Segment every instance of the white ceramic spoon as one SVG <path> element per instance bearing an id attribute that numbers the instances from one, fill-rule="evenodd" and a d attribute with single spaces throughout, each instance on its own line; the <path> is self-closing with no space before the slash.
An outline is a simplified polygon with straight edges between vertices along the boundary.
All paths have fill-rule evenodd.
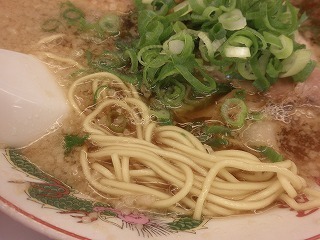
<path id="1" fill-rule="evenodd" d="M 68 113 L 69 109 L 65 95 L 55 79 L 45 64 L 33 56 L 12 51 L 0 49 L 0 147 L 23 147 L 35 141 L 53 129 L 63 118 Z"/>

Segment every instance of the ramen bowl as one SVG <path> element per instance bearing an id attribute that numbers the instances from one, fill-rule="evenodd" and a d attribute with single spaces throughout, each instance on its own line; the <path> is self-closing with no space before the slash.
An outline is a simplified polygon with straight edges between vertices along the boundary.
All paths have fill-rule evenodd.
<path id="1" fill-rule="evenodd" d="M 75 2 L 79 8 L 69 2 L 58 4 L 53 1 L 41 2 L 37 0 L 24 1 L 23 10 L 13 7 L 20 5 L 14 1 L 5 1 L 2 9 L 12 9 L 0 23 L 5 48 L 15 51 L 34 54 L 49 67 L 64 90 L 70 106 L 73 110 L 65 121 L 39 140 L 22 149 L 2 148 L 0 156 L 0 209 L 15 219 L 53 239 L 137 239 L 252 239 L 320 239 L 320 215 L 319 202 L 313 198 L 320 196 L 310 188 L 319 189 L 320 182 L 317 161 L 303 162 L 286 160 L 268 148 L 277 159 L 273 162 L 262 155 L 263 151 L 251 142 L 240 138 L 230 142 L 238 148 L 214 150 L 204 140 L 204 144 L 186 129 L 190 126 L 197 134 L 197 119 L 208 118 L 206 123 L 219 123 L 218 130 L 228 127 L 226 132 L 217 132 L 218 137 L 234 140 L 233 136 L 249 136 L 260 130 L 260 137 L 253 139 L 258 146 L 275 141 L 277 127 L 259 119 L 266 111 L 274 123 L 282 124 L 282 143 L 298 135 L 303 139 L 304 134 L 309 134 L 311 143 L 317 144 L 318 133 L 289 117 L 294 116 L 299 120 L 309 121 L 317 127 L 318 106 L 312 111 L 309 104 L 280 106 L 276 104 L 270 105 L 270 97 L 259 92 L 250 85 L 250 95 L 238 90 L 224 78 L 218 83 L 232 88 L 222 89 L 234 97 L 225 100 L 219 97 L 207 99 L 207 94 L 216 86 L 199 83 L 191 73 L 190 67 L 201 63 L 194 59 L 195 54 L 190 54 L 191 63 L 185 64 L 173 57 L 162 58 L 164 54 L 178 55 L 184 53 L 184 42 L 179 38 L 139 51 L 140 69 L 144 63 L 143 51 L 164 48 L 159 54 L 149 53 L 167 67 L 159 75 L 166 79 L 167 74 L 179 74 L 180 81 L 186 84 L 182 77 L 193 80 L 200 89 L 204 90 L 200 99 L 187 99 L 187 105 L 212 102 L 205 111 L 200 111 L 195 107 L 191 113 L 177 112 L 174 121 L 182 121 L 176 126 L 166 126 L 156 114 L 152 115 L 147 106 L 147 98 L 155 96 L 146 88 L 136 89 L 140 84 L 133 85 L 122 80 L 119 76 L 126 77 L 126 81 L 133 81 L 137 75 L 125 75 L 129 60 L 104 50 L 106 45 L 127 49 L 128 40 L 137 36 L 137 29 L 131 26 L 137 22 L 134 15 L 124 15 L 123 21 L 116 14 L 102 15 L 109 11 L 127 12 L 132 6 L 132 1 L 93 1 L 89 4 L 84 0 Z M 297 72 L 302 64 L 307 64 L 306 72 L 314 67 L 310 51 L 301 49 L 291 56 L 273 47 L 273 54 L 278 55 L 289 70 L 292 64 L 296 69 L 283 72 L 283 77 Z M 219 20 L 230 33 L 245 27 L 246 22 L 240 10 L 233 10 L 223 7 L 226 12 Z M 298 145 L 294 141 L 289 144 L 296 152 L 286 154 L 294 158 L 311 157 L 320 153 L 313 149 L 309 141 L 300 141 Z M 251 55 L 248 46 L 227 46 L 226 56 L 230 58 L 245 58 Z M 264 111 L 247 114 L 247 109 L 261 106 L 261 102 L 269 107 Z M 165 120 L 172 120 L 167 108 L 158 111 L 155 107 L 153 113 L 162 113 Z M 178 84 L 176 88 L 169 88 L 167 97 L 173 96 L 179 100 L 179 94 L 173 94 L 173 90 L 180 89 Z M 204 32 L 198 36 L 203 43 L 202 50 L 209 41 Z M 249 46 L 251 40 L 242 36 L 236 39 Z M 125 35 L 118 32 L 119 22 L 126 26 Z M 307 206 L 312 205 L 306 210 L 295 210 L 289 206 Z M 300 54 L 304 55 L 301 64 L 297 64 L 294 57 Z M 237 25 L 230 24 L 229 17 L 239 17 Z M 221 106 L 217 112 L 206 111 L 212 106 Z M 243 189 L 231 188 L 239 183 L 248 188 Z M 116 69 L 103 68 L 110 63 L 115 64 Z M 303 94 L 295 94 L 302 98 L 308 91 L 300 88 Z M 183 25 L 176 23 L 174 30 L 179 31 Z M 291 38 L 281 37 L 291 46 Z M 238 208 L 229 205 L 236 199 Z M 232 121 L 232 116 L 239 116 L 239 121 Z M 252 207 L 252 202 L 259 203 L 259 207 Z M 297 166 L 306 180 L 299 176 Z M 244 208 L 241 202 L 243 198 L 247 204 Z M 236 132 L 243 127 L 247 132 Z M 216 198 L 225 200 L 216 204 Z M 103 51 L 101 61 L 98 51 Z M 241 113 L 233 115 L 233 109 Z M 287 92 L 290 97 L 296 92 Z M 304 152 L 299 151 L 302 143 Z M 167 92 L 160 89 L 160 95 Z M 203 78 L 209 78 L 207 74 L 203 74 Z M 174 110 L 178 105 L 170 105 Z M 191 40 L 190 36 L 182 40 Z M 261 204 L 272 200 L 270 204 Z M 247 108 L 244 98 L 249 103 Z M 288 117 L 292 124 L 287 124 Z M 160 76 L 147 72 L 152 76 Z M 220 188 L 227 185 L 228 189 Z"/>

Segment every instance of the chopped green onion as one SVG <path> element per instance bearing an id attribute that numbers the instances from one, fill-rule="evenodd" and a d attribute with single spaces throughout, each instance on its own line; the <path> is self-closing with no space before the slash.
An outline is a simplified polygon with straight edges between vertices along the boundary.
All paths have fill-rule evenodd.
<path id="1" fill-rule="evenodd" d="M 155 0 L 151 2 L 151 6 L 152 5 L 155 12 L 159 15 L 165 16 L 169 11 L 174 4 L 173 0 Z"/>
<path id="2" fill-rule="evenodd" d="M 234 37 L 229 40 L 229 44 L 236 46 L 244 46 L 250 48 L 253 44 L 253 42 L 249 37 L 241 35 L 235 35 Z"/>
<path id="3" fill-rule="evenodd" d="M 273 55 L 274 55 L 279 59 L 284 59 L 288 57 L 292 54 L 293 50 L 293 43 L 292 39 L 289 38 L 284 35 L 280 35 L 279 38 L 279 39 L 281 42 L 281 46 L 280 48 L 276 46 L 272 45 L 271 44 L 270 51 Z"/>
<path id="4" fill-rule="evenodd" d="M 87 134 L 82 137 L 81 137 L 77 135 L 69 134 L 71 135 L 66 135 L 64 138 L 64 142 L 65 154 L 69 154 L 74 148 L 78 146 L 82 146 L 88 138 L 90 136 Z"/>
<path id="5" fill-rule="evenodd" d="M 104 52 L 97 56 L 93 56 L 93 55 L 91 52 L 90 60 L 88 60 L 89 65 L 99 70 L 106 71 L 110 69 L 111 68 L 120 68 L 124 66 L 125 65 L 125 61 L 120 53 L 116 52 L 108 51 L 104 51 Z"/>
<path id="6" fill-rule="evenodd" d="M 110 111 L 108 115 L 107 114 L 107 119 L 106 123 L 108 128 L 112 131 L 116 133 L 123 133 L 123 132 L 127 126 L 127 119 L 124 115 L 120 115 L 115 111 Z"/>
<path id="7" fill-rule="evenodd" d="M 176 21 L 173 25 L 173 29 L 175 33 L 177 33 L 187 29 L 187 27 L 184 23 L 180 21 Z"/>
<path id="8" fill-rule="evenodd" d="M 131 66 L 130 69 L 131 72 L 136 73 L 138 70 L 138 60 L 136 51 L 132 49 L 127 49 L 126 51 L 125 49 L 124 55 L 125 57 L 129 57 L 130 59 Z"/>
<path id="9" fill-rule="evenodd" d="M 214 80 L 203 72 L 201 70 L 201 75 L 202 73 L 207 81 L 208 85 L 206 85 L 193 75 L 188 69 L 188 68 L 182 65 L 175 65 L 175 67 L 178 71 L 184 78 L 195 90 L 195 91 L 203 93 L 212 93 L 216 88 L 216 84 Z"/>
<path id="10" fill-rule="evenodd" d="M 214 54 L 219 48 L 226 40 L 225 38 L 219 39 L 212 41 L 210 39 L 207 33 L 203 32 L 199 32 L 198 36 L 200 40 L 199 45 L 199 49 L 202 56 L 204 60 L 208 61 L 214 57 Z"/>
<path id="11" fill-rule="evenodd" d="M 235 58 L 241 58 L 245 59 L 251 57 L 250 48 L 246 47 L 242 47 L 226 46 L 224 50 L 224 53 L 226 57 Z"/>
<path id="12" fill-rule="evenodd" d="M 297 74 L 305 68 L 310 61 L 311 56 L 311 52 L 308 50 L 304 49 L 300 49 L 296 51 L 290 56 L 282 61 L 283 68 L 282 71 L 283 73 L 280 74 L 280 77 L 287 77 L 292 76 Z"/>
<path id="13" fill-rule="evenodd" d="M 85 16 L 83 12 L 81 12 L 83 11 L 77 8 L 73 7 L 71 8 L 69 8 L 65 10 L 62 14 L 63 17 L 71 24 L 75 23 L 78 19 L 79 20 Z"/>
<path id="14" fill-rule="evenodd" d="M 223 71 L 227 75 L 253 81 L 253 85 L 261 91 L 265 91 L 280 77 L 291 76 L 296 82 L 304 81 L 314 68 L 314 63 L 310 59 L 310 55 L 303 47 L 295 42 L 293 35 L 302 19 L 298 20 L 298 11 L 289 1 L 277 0 L 270 0 L 266 1 L 256 0 L 249 1 L 243 0 L 186 0 L 182 2 L 171 0 L 135 0 L 138 11 L 138 27 L 139 39 L 133 39 L 128 46 L 118 48 L 115 53 L 105 52 L 99 55 L 86 53 L 89 67 L 95 71 L 99 70 L 112 72 L 130 82 L 139 83 L 138 87 L 150 88 L 155 98 L 160 100 L 166 105 L 172 107 L 179 106 L 185 103 L 187 88 L 192 91 L 190 95 L 203 97 L 207 95 L 222 91 L 210 73 L 211 69 Z M 84 12 L 76 7 L 71 2 L 62 3 L 61 16 L 66 22 L 82 31 L 95 32 L 98 36 L 113 35 L 118 43 L 121 24 L 120 17 L 116 14 L 111 13 L 95 22 L 86 21 Z M 235 127 L 240 127 L 241 123 L 231 121 L 228 125 Z M 53 23 L 47 31 L 56 29 Z M 246 114 L 247 110 L 240 107 L 240 111 Z M 102 89 L 96 92 L 97 97 Z M 128 71 L 130 75 L 123 71 Z"/>
<path id="15" fill-rule="evenodd" d="M 171 125 L 173 124 L 172 117 L 169 111 L 165 109 L 161 109 L 157 110 L 151 110 L 150 112 L 151 116 L 155 117 L 157 122 L 161 125 Z"/>
<path id="16" fill-rule="evenodd" d="M 96 89 L 96 90 L 94 94 L 94 103 L 96 103 L 100 95 L 101 91 L 109 87 L 107 86 L 109 85 L 102 85 L 100 86 Z"/>
<path id="17" fill-rule="evenodd" d="M 211 40 L 212 39 L 216 40 L 220 40 L 224 39 L 224 41 L 226 40 L 227 30 L 223 28 L 222 24 L 218 22 L 219 23 L 214 24 L 211 28 L 208 29 L 208 34 Z M 202 28 L 204 30 L 205 30 L 204 25 L 203 23 Z"/>
<path id="18" fill-rule="evenodd" d="M 257 56 L 256 56 L 251 59 L 250 60 L 250 64 L 252 71 L 257 78 L 254 80 L 253 85 L 258 89 L 261 91 L 265 91 L 270 87 L 270 83 L 269 81 L 263 72 L 262 66 L 259 65 L 259 60 Z"/>
<path id="19" fill-rule="evenodd" d="M 238 98 L 230 98 L 225 100 L 221 107 L 221 114 L 223 118 L 227 124 L 228 125 L 235 128 L 239 128 L 243 126 L 246 118 L 247 116 L 248 110 L 246 105 L 243 100 L 242 100 Z"/>
<path id="20" fill-rule="evenodd" d="M 298 73 L 292 76 L 293 80 L 296 82 L 304 82 L 310 75 L 313 71 L 316 66 L 316 62 L 310 60 L 303 70 L 302 70 Z"/>
<path id="21" fill-rule="evenodd" d="M 162 46 L 160 45 L 148 45 L 150 46 L 146 46 L 141 49 L 140 50 L 137 55 L 137 58 L 140 64 L 144 66 L 146 66 L 148 63 L 149 62 L 154 59 L 158 56 L 160 51 L 162 48 Z"/>
<path id="22" fill-rule="evenodd" d="M 177 40 L 172 40 L 168 42 L 168 49 L 172 54 L 177 55 L 181 53 L 184 48 L 184 46 L 185 46 L 183 41 L 181 40 L 175 39 Z"/>
<path id="23" fill-rule="evenodd" d="M 216 2 L 218 2 L 219 3 L 220 1 L 220 5 L 219 7 L 220 9 L 226 12 L 229 12 L 235 8 L 237 3 L 237 0 L 221 0 Z"/>
<path id="24" fill-rule="evenodd" d="M 218 19 L 219 21 L 226 30 L 230 30 L 231 31 L 243 29 L 247 24 L 246 19 L 242 14 L 241 10 L 237 9 L 233 9 L 232 11 L 221 14 Z"/>
<path id="25" fill-rule="evenodd" d="M 143 83 L 146 87 L 160 86 L 166 78 L 177 78 L 181 83 L 192 86 L 193 91 L 205 95 L 217 91 L 215 80 L 207 74 L 209 68 L 215 68 L 225 72 L 229 75 L 238 76 L 248 80 L 254 80 L 252 84 L 262 91 L 266 90 L 280 77 L 284 77 L 289 68 L 287 61 L 299 48 L 293 38 L 293 32 L 298 28 L 298 12 L 288 1 L 272 0 L 264 2 L 260 0 L 247 1 L 243 0 L 219 0 L 215 1 L 201 0 L 187 0 L 177 3 L 171 0 L 158 0 L 148 1 L 136 0 L 136 4 L 139 9 L 138 26 L 140 37 L 137 47 L 138 64 L 142 65 Z"/>
<path id="26" fill-rule="evenodd" d="M 203 14 L 201 13 L 205 10 L 206 6 L 206 3 L 205 5 L 204 0 L 187 0 L 193 12 L 195 12 L 199 14 Z"/>
<path id="27" fill-rule="evenodd" d="M 191 35 L 186 33 L 185 31 L 182 31 L 172 36 L 166 41 L 164 42 L 163 46 L 163 50 L 169 53 L 169 54 L 173 53 L 175 55 L 179 55 L 179 58 L 185 59 L 191 55 L 193 51 L 195 46 L 194 41 Z M 170 49 L 170 44 L 173 40 L 176 46 L 179 45 L 178 49 L 179 48 L 181 48 L 181 49 L 180 53 L 174 53 L 179 51 L 172 49 Z"/>
<path id="28" fill-rule="evenodd" d="M 277 78 L 279 75 L 282 69 L 282 64 L 280 60 L 276 58 L 270 58 L 269 62 L 267 64 L 266 68 L 266 72 L 269 76 L 273 78 Z"/>
<path id="29" fill-rule="evenodd" d="M 204 10 L 202 14 L 203 17 L 212 21 L 217 20 L 217 16 L 221 15 L 222 11 L 221 9 L 213 6 L 207 6 Z"/>
<path id="30" fill-rule="evenodd" d="M 237 31 L 230 36 L 226 42 L 222 47 L 224 48 L 224 55 L 231 58 L 231 57 L 239 59 L 253 58 L 259 51 L 263 51 L 266 49 L 267 45 L 262 35 L 258 32 L 248 27 L 244 28 L 244 29 Z"/>
<path id="31" fill-rule="evenodd" d="M 178 13 L 176 12 L 180 13 L 181 11 L 182 15 L 182 16 L 187 14 L 192 11 L 192 9 L 188 1 L 183 1 L 181 2 L 177 5 L 172 8 L 173 12 Z"/>
<path id="32" fill-rule="evenodd" d="M 273 148 L 265 146 L 260 146 L 259 148 L 258 146 L 258 151 L 259 151 L 272 162 L 279 162 L 283 161 L 283 156 L 273 149 Z"/>
<path id="33" fill-rule="evenodd" d="M 114 14 L 108 14 L 99 20 L 99 23 L 98 23 L 102 30 L 103 30 L 108 33 L 108 34 L 113 35 L 119 34 L 120 30 L 120 18 L 118 15 Z"/>
<path id="34" fill-rule="evenodd" d="M 278 33 L 290 35 L 297 29 L 298 25 L 298 9 L 293 6 L 289 1 L 285 1 L 286 4 L 283 4 L 282 1 L 275 1 L 274 6 L 272 6 L 272 11 L 270 11 L 270 7 L 268 8 L 267 6 L 263 6 L 264 4 L 261 4 L 261 10 L 266 12 L 261 12 L 262 15 L 260 17 L 259 22 L 263 23 L 264 27 L 265 27 L 274 32 L 278 32 Z M 271 0 L 269 4 L 272 4 Z M 272 14 L 273 17 L 269 16 Z M 265 3 L 265 4 L 266 5 L 269 3 Z M 262 19 L 262 22 L 261 21 L 260 19 Z"/>
<path id="35" fill-rule="evenodd" d="M 256 80 L 257 78 L 256 76 L 252 71 L 251 65 L 247 62 L 238 62 L 237 65 L 237 69 L 240 75 L 244 78 L 248 80 Z"/>
<path id="36" fill-rule="evenodd" d="M 160 101 L 167 107 L 174 107 L 172 108 L 180 107 L 185 96 L 186 92 L 185 86 L 181 83 L 175 80 L 176 79 L 170 79 L 172 80 L 168 80 L 161 84 L 157 85 L 156 89 L 157 95 Z"/>
<path id="37" fill-rule="evenodd" d="M 281 42 L 280 38 L 273 34 L 269 32 L 265 32 L 267 31 L 263 32 L 263 36 L 264 36 L 266 42 L 273 46 L 280 48 L 284 45 Z"/>

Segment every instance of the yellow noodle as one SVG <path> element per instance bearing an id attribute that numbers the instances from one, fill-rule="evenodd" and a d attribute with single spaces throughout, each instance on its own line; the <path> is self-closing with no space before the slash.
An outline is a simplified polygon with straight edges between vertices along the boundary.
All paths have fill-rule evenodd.
<path id="1" fill-rule="evenodd" d="M 121 163 L 120 160 L 119 155 L 115 153 L 114 153 L 112 154 L 111 155 L 112 161 L 114 169 L 115 175 L 117 180 L 122 181 L 123 178 L 122 177 Z"/>
<path id="2" fill-rule="evenodd" d="M 152 152 L 160 156 L 167 158 L 168 160 L 177 161 L 187 164 L 193 169 L 199 173 L 203 176 L 205 176 L 207 175 L 207 171 L 202 167 L 197 164 L 196 164 L 186 156 L 180 154 L 174 153 L 176 152 L 164 151 L 164 150 L 160 148 L 156 148 L 149 146 L 144 146 L 132 144 L 124 144 L 125 147 L 132 148 L 134 149 L 137 148 Z"/>
<path id="3" fill-rule="evenodd" d="M 207 202 L 206 207 L 209 209 L 211 213 L 211 215 L 216 216 L 216 215 L 223 216 L 228 216 L 237 214 L 240 211 L 236 210 L 233 210 L 226 208 L 220 206 L 215 204 L 209 203 L 208 204 Z"/>
<path id="4" fill-rule="evenodd" d="M 228 167 L 238 168 L 242 170 L 251 171 L 268 171 L 280 173 L 284 175 L 289 178 L 292 182 L 293 183 L 299 187 L 300 187 L 301 183 L 300 179 L 295 176 L 297 175 L 295 175 L 287 169 L 283 168 L 279 168 L 276 164 L 262 163 L 249 164 L 249 163 L 238 161 L 229 160 L 227 161 L 222 161 L 217 163 L 216 166 L 212 167 L 209 172 L 205 180 L 203 185 L 202 190 L 197 200 L 196 205 L 194 216 L 194 218 L 198 219 L 201 217 L 201 213 L 203 206 L 208 194 L 208 189 L 210 188 L 211 184 L 215 177 L 221 169 Z"/>
<path id="5" fill-rule="evenodd" d="M 64 57 L 59 56 L 49 52 L 42 52 L 42 54 L 43 54 L 47 57 L 59 62 L 65 63 L 71 65 L 72 67 L 76 67 L 80 69 L 84 68 L 81 64 L 70 58 Z"/>
<path id="6" fill-rule="evenodd" d="M 80 85 L 87 82 L 93 81 L 98 78 L 105 82 L 110 83 L 114 82 L 118 84 L 118 88 L 119 87 L 124 91 L 131 94 L 131 90 L 122 82 L 122 80 L 113 74 L 105 72 L 98 72 L 100 73 L 96 73 L 88 75 L 78 79 L 75 81 L 73 83 L 69 88 L 68 95 L 68 99 L 71 104 L 76 111 L 81 115 L 82 111 L 79 107 L 75 100 L 75 89 Z"/>
<path id="7" fill-rule="evenodd" d="M 66 34 L 60 33 L 52 35 L 51 35 L 43 38 L 38 41 L 38 44 L 44 44 L 49 43 L 56 40 L 57 39 L 62 38 L 66 36 Z"/>
<path id="8" fill-rule="evenodd" d="M 245 179 L 246 181 L 250 181 L 258 183 L 259 182 L 263 182 L 267 181 L 273 177 L 274 177 L 274 173 L 272 172 L 245 172 L 242 171 L 234 173 L 234 177 L 235 176 L 239 179 Z"/>
<path id="9" fill-rule="evenodd" d="M 319 198 L 310 200 L 306 202 L 301 203 L 296 202 L 296 201 L 286 194 L 282 194 L 280 197 L 280 199 L 287 203 L 290 207 L 294 209 L 299 211 L 304 210 L 310 210 L 316 208 L 318 208 L 320 205 L 320 200 Z"/>
<path id="10" fill-rule="evenodd" d="M 171 131 L 167 131 L 169 130 L 165 131 L 162 131 L 157 134 L 158 137 L 163 138 L 168 138 L 176 141 L 182 143 L 180 144 L 184 144 L 184 145 L 192 148 L 193 147 L 194 147 L 192 143 L 192 142 L 188 141 L 190 140 L 186 138 L 181 134 L 177 134 Z"/>
<path id="11" fill-rule="evenodd" d="M 240 158 L 255 161 L 260 162 L 260 160 L 255 156 L 254 155 L 244 151 L 238 150 L 224 150 L 220 151 L 216 151 L 215 150 L 214 155 L 218 157 L 223 157 Z"/>
<path id="12" fill-rule="evenodd" d="M 82 150 L 80 154 L 80 162 L 85 176 L 88 181 L 92 186 L 98 190 L 103 192 L 118 196 L 124 195 L 128 195 L 131 193 L 128 191 L 123 191 L 118 189 L 110 188 L 104 186 L 98 182 L 94 179 L 92 177 L 90 172 L 90 168 L 88 164 L 86 155 L 86 151 Z"/>
<path id="13" fill-rule="evenodd" d="M 290 197 L 292 198 L 296 197 L 298 193 L 297 192 L 293 186 L 291 184 L 289 180 L 282 175 L 281 174 L 277 174 L 279 175 L 277 176 L 280 184 L 281 184 L 283 188 Z"/>
<path id="14" fill-rule="evenodd" d="M 268 187 L 261 191 L 251 195 L 244 199 L 250 201 L 255 201 L 264 199 L 269 196 L 280 190 L 282 186 L 279 182 L 275 181 L 272 181 L 270 185 Z"/>
<path id="15" fill-rule="evenodd" d="M 145 146 L 150 146 L 155 148 L 159 148 L 160 149 L 159 147 L 150 142 L 144 141 L 145 140 L 130 137 L 116 136 L 109 136 L 94 134 L 90 135 L 89 138 L 93 141 L 99 146 L 103 147 L 104 146 L 108 146 L 111 144 L 118 144 L 118 146 L 124 146 L 124 144 L 130 144 L 128 143 L 136 144 L 142 146 L 147 145 Z"/>
<path id="16" fill-rule="evenodd" d="M 129 183 L 130 181 L 130 176 L 129 161 L 129 157 L 122 157 L 121 166 L 123 181 Z"/>
<path id="17" fill-rule="evenodd" d="M 95 170 L 104 176 L 110 179 L 116 179 L 115 175 L 111 172 L 105 167 L 100 164 L 95 162 L 96 163 L 91 164 L 91 168 Z"/>
<path id="18" fill-rule="evenodd" d="M 130 170 L 129 174 L 131 174 L 129 175 L 133 177 L 148 176 L 156 176 L 155 172 L 150 169 L 141 169 L 137 170 Z"/>
<path id="19" fill-rule="evenodd" d="M 120 181 L 112 180 L 106 178 L 102 178 L 100 181 L 100 182 L 102 185 L 111 187 L 124 190 L 124 191 L 128 191 L 136 194 L 146 194 L 156 196 L 157 198 L 164 199 L 170 198 L 170 195 L 164 193 L 160 191 L 144 186 L 138 184 L 121 182 Z M 168 207 L 172 204 L 167 204 L 169 205 L 165 207 Z"/>
<path id="20" fill-rule="evenodd" d="M 68 95 L 69 100 L 77 113 L 85 115 L 83 126 L 84 130 L 89 134 L 89 141 L 96 147 L 89 151 L 85 146 L 80 155 L 80 162 L 85 176 L 91 186 L 101 192 L 114 197 L 118 196 L 146 194 L 154 197 L 155 201 L 150 205 L 152 208 L 165 209 L 179 213 L 192 214 L 194 219 L 200 219 L 204 216 L 224 216 L 262 209 L 269 206 L 276 201 L 282 200 L 295 209 L 309 209 L 315 207 L 320 207 L 320 193 L 306 187 L 306 181 L 297 175 L 297 166 L 291 161 L 287 160 L 276 163 L 263 163 L 255 155 L 239 150 L 224 150 L 215 152 L 207 146 L 203 145 L 196 137 L 189 132 L 176 126 L 160 126 L 153 122 L 149 113 L 149 109 L 132 85 L 127 85 L 114 75 L 109 73 L 95 73 L 78 79 L 71 85 Z M 125 115 L 136 130 L 127 134 L 116 134 L 110 130 L 99 125 L 98 118 L 102 117 L 102 112 L 111 107 L 116 107 L 125 111 Z M 111 92 L 101 93 L 96 104 L 91 106 L 88 113 L 77 104 L 75 94 L 76 88 L 82 84 L 92 82 L 92 95 L 100 86 L 107 85 Z M 310 196 L 311 200 L 307 203 L 299 203 L 293 199 L 300 193 Z M 107 160 L 108 167 L 103 166 Z M 112 88 L 118 93 L 112 92 Z"/>
<path id="21" fill-rule="evenodd" d="M 206 152 L 206 150 L 201 142 L 193 135 L 189 132 L 181 128 L 174 126 L 161 126 L 156 129 L 157 133 L 159 131 L 166 131 L 166 130 L 175 132 L 179 133 L 183 135 L 192 142 L 196 149 L 200 150 L 198 151 Z"/>
<path id="22" fill-rule="evenodd" d="M 151 142 L 152 140 L 154 130 L 156 127 L 156 123 L 152 122 L 146 127 L 145 131 L 145 135 L 144 138 L 145 142 Z"/>
<path id="23" fill-rule="evenodd" d="M 309 188 L 305 188 L 304 191 L 305 194 L 311 197 L 316 198 L 320 198 L 320 191 L 313 189 Z"/>
<path id="24" fill-rule="evenodd" d="M 141 127 L 141 123 L 136 115 L 130 107 L 126 103 L 121 100 L 113 99 L 106 99 L 98 105 L 98 107 L 87 116 L 83 124 L 84 128 L 87 132 L 92 132 L 98 134 L 102 134 L 108 131 L 104 130 L 106 131 L 97 130 L 94 126 L 91 125 L 97 125 L 92 123 L 95 118 L 105 107 L 115 105 L 120 107 L 127 111 L 133 117 L 136 128 L 136 130 L 137 138 L 142 139 L 143 137 L 142 129 Z M 109 134 L 111 134 L 110 131 Z"/>

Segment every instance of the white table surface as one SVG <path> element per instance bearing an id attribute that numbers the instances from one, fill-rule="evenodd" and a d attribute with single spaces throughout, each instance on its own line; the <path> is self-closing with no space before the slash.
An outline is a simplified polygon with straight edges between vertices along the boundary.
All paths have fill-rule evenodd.
<path id="1" fill-rule="evenodd" d="M 51 239 L 29 228 L 13 219 L 4 213 L 0 211 L 0 240 L 51 240 Z"/>

